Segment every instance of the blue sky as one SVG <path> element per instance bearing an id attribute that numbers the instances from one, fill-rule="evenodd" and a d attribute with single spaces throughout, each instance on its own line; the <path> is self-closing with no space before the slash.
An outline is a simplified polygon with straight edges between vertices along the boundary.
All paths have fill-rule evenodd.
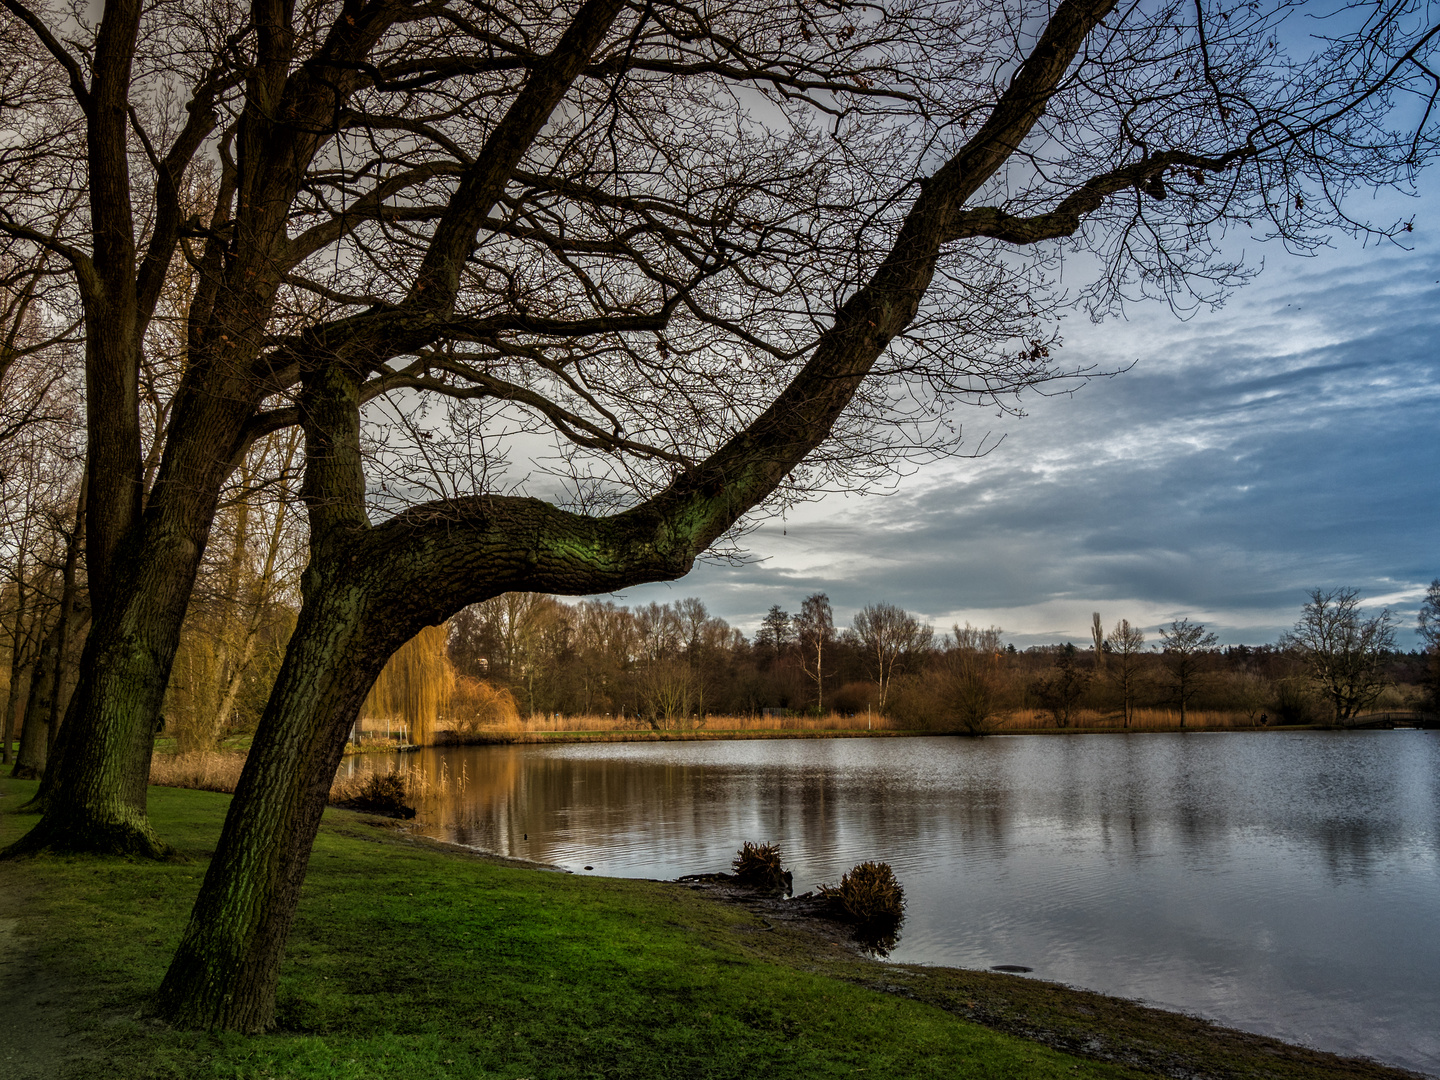
<path id="1" fill-rule="evenodd" d="M 1400 644 L 1413 648 L 1414 612 L 1426 584 L 1440 572 L 1440 231 L 1426 229 L 1426 211 L 1440 206 L 1440 185 L 1432 181 L 1426 196 L 1402 208 L 1418 215 L 1413 251 L 1337 238 L 1333 248 L 1306 260 L 1262 244 L 1246 252 L 1265 259 L 1264 273 L 1221 308 L 1181 321 L 1161 305 L 1132 308 L 1127 318 L 1094 325 L 1078 314 L 1065 320 L 1063 360 L 1112 368 L 1135 360 L 1127 374 L 1092 382 L 1072 395 L 1027 400 L 1025 417 L 999 419 L 978 409 L 966 427 L 1004 431 L 1005 442 L 984 458 L 950 460 L 911 475 L 888 497 L 825 497 L 751 533 L 749 565 L 705 564 L 680 582 L 631 589 L 618 599 L 632 603 L 700 596 L 714 613 L 749 631 L 772 603 L 793 612 L 810 592 L 827 591 L 842 623 L 867 602 L 892 601 L 946 629 L 956 620 L 1000 625 L 1018 646 L 1062 640 L 1087 641 L 1091 611 L 1099 610 L 1107 628 L 1123 616 L 1147 630 L 1181 615 L 1209 623 L 1226 643 L 1273 641 L 1294 623 L 1309 588 L 1348 585 L 1360 588 L 1370 607 L 1390 606 L 1403 623 Z"/>

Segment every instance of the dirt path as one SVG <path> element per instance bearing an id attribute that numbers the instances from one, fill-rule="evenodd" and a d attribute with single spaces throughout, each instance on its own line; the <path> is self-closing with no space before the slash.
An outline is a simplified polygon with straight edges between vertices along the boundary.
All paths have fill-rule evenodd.
<path id="1" fill-rule="evenodd" d="M 92 1059 L 99 1056 L 96 1049 L 73 1032 L 68 1004 L 74 991 L 41 960 L 36 939 L 25 932 L 26 896 L 4 864 L 0 862 L 0 1076 L 7 1080 L 54 1080 L 64 1074 L 69 1063 L 81 1058 Z"/>

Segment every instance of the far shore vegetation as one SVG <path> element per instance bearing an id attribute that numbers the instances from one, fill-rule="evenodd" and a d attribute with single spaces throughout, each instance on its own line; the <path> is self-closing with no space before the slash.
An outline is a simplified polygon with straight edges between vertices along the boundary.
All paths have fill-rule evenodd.
<path id="1" fill-rule="evenodd" d="M 601 600 L 568 601 L 539 593 L 513 593 L 464 609 L 446 624 L 422 630 L 384 666 L 349 737 L 347 753 L 386 751 L 403 746 L 763 738 L 1249 730 L 1435 723 L 1440 650 L 1399 651 L 1388 612 L 1366 616 L 1353 589 L 1312 593 L 1292 634 L 1271 645 L 1219 647 L 1204 625 L 1180 619 L 1150 635 L 1121 618 L 1108 628 L 1097 611 L 1088 640 L 1017 649 L 998 627 L 955 626 L 942 633 L 892 604 L 868 605 L 847 628 L 836 628 L 827 596 L 812 593 L 794 615 L 774 605 L 752 638 L 712 614 L 698 597 L 632 608 Z M 233 640 L 233 605 L 194 604 L 167 695 L 164 727 L 156 742 L 151 778 L 157 784 L 233 792 L 295 615 L 272 596 L 265 617 L 245 623 L 242 641 Z M 12 733 L 27 732 L 16 749 L 16 776 L 36 776 L 43 770 L 50 710 L 62 714 L 74 672 L 38 679 L 11 666 Z M 1440 592 L 1433 585 L 1420 619 L 1428 647 L 1431 607 L 1440 610 Z M 353 800 L 356 780 L 336 779 L 331 802 Z"/>
<path id="2" fill-rule="evenodd" d="M 1149 635 L 1122 618 L 1107 628 L 1097 612 L 1086 643 L 1061 642 L 1018 650 L 998 627 L 953 626 L 948 633 L 889 603 L 864 607 L 848 628 L 837 628 L 825 594 L 811 594 L 794 614 L 773 606 L 752 638 L 710 613 L 701 599 L 631 608 L 602 600 L 566 601 L 546 594 L 512 593 L 465 609 L 446 624 L 421 631 L 382 670 L 351 733 L 350 750 L 387 749 L 402 745 L 927 733 L 1236 730 L 1281 726 L 1357 726 L 1397 717 L 1422 722 L 1430 714 L 1440 657 L 1434 651 L 1399 652 L 1387 613 L 1367 617 L 1350 589 L 1314 595 L 1302 609 L 1296 632 L 1271 645 L 1219 647 L 1204 625 L 1181 619 Z M 197 625 L 181 647 L 158 750 L 189 754 L 243 746 L 268 693 L 273 672 L 258 662 L 247 675 L 243 694 L 216 678 L 220 637 Z M 1315 595 L 1330 604 L 1317 610 L 1321 620 L 1347 620 L 1356 634 L 1370 627 L 1366 647 L 1351 650 L 1341 702 L 1335 700 L 1334 658 L 1318 655 L 1302 633 L 1317 614 Z M 216 729 L 216 699 L 230 694 L 224 729 Z"/>

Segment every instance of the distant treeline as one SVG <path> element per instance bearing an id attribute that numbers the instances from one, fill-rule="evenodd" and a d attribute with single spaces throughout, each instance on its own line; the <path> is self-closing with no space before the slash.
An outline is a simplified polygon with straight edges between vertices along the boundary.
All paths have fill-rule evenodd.
<path id="1" fill-rule="evenodd" d="M 1352 589 L 1311 596 L 1294 633 L 1274 645 L 1220 647 L 1203 625 L 1179 619 L 1150 638 L 1124 620 L 1104 631 L 1098 613 L 1086 647 L 1064 642 L 1020 650 L 1002 641 L 1003 630 L 960 625 L 939 632 L 892 604 L 862 608 L 849 627 L 836 627 L 825 594 L 806 597 L 795 614 L 772 606 L 752 640 L 708 611 L 699 598 L 629 608 L 598 599 L 572 603 L 537 594 L 509 594 L 465 610 L 450 623 L 447 650 L 461 688 L 450 711 L 463 727 L 467 684 L 508 690 L 521 714 L 628 715 L 660 729 L 694 722 L 709 714 L 883 714 L 907 728 L 981 732 L 1018 713 L 1065 728 L 1084 712 L 1117 716 L 1123 727 L 1138 710 L 1221 713 L 1272 724 L 1347 722 L 1365 708 L 1418 709 L 1425 707 L 1440 658 L 1430 653 L 1396 651 L 1388 615 L 1369 618 L 1370 638 L 1355 637 L 1368 626 Z M 1305 626 L 1317 620 L 1316 631 L 1333 639 L 1351 627 L 1353 657 L 1325 657 L 1332 669 L 1343 660 L 1351 669 L 1327 676 L 1317 671 L 1316 642 L 1305 640 Z"/>

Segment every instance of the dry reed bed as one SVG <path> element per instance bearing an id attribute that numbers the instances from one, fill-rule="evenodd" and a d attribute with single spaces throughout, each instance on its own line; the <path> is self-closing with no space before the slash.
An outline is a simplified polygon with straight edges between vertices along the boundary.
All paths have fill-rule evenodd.
<path id="1" fill-rule="evenodd" d="M 1181 730 L 1179 710 L 1155 709 L 1135 709 L 1127 727 L 1122 714 L 1095 710 L 1076 710 L 1065 730 L 1157 732 Z M 1220 711 L 1186 710 L 1185 730 L 1250 730 L 1260 726 L 1258 721 L 1243 713 Z M 1050 713 L 1031 710 L 1024 710 L 997 718 L 991 722 L 990 730 L 999 733 L 1047 730 L 1057 730 L 1056 721 Z"/>
<path id="2" fill-rule="evenodd" d="M 679 719 L 667 725 L 653 726 L 633 716 L 536 714 L 514 722 L 476 726 L 453 734 L 455 741 L 498 742 L 554 741 L 545 736 L 609 734 L 643 739 L 691 738 L 706 739 L 741 733 L 807 734 L 930 733 L 899 719 L 879 715 L 831 713 L 825 716 L 709 715 L 703 721 Z M 1121 713 L 1095 710 L 1076 710 L 1065 730 L 1106 731 L 1180 731 L 1179 710 L 1135 709 L 1127 727 Z M 1056 731 L 1057 723 L 1049 712 L 1027 709 L 991 718 L 984 730 L 990 733 Z M 1258 720 L 1239 712 L 1187 710 L 1185 729 L 1228 730 L 1257 728 Z"/>
<path id="3" fill-rule="evenodd" d="M 832 712 L 824 716 L 707 715 L 703 720 L 680 718 L 653 724 L 636 716 L 536 714 L 507 723 L 476 725 L 454 733 L 462 740 L 471 737 L 496 737 L 587 732 L 619 732 L 657 734 L 691 733 L 696 734 L 762 731 L 766 732 L 897 731 L 906 729 L 900 721 L 875 714 L 844 715 Z"/>
<path id="4" fill-rule="evenodd" d="M 197 751 L 186 753 L 157 753 L 152 758 L 150 782 L 155 785 L 205 790 L 232 794 L 236 789 L 247 755 L 244 751 Z M 348 777 L 335 777 L 328 799 L 330 803 L 343 802 L 355 798 L 368 778 L 369 773 Z"/>
<path id="5" fill-rule="evenodd" d="M 927 734 L 888 717 L 860 714 L 851 717 L 833 713 L 825 717 L 708 716 L 701 725 L 693 720 L 666 727 L 639 726 L 635 717 L 536 715 L 515 724 L 488 726 L 459 733 L 455 741 L 511 743 L 552 742 L 570 735 L 585 741 L 703 740 L 738 735 L 780 738 L 797 735 Z M 151 783 L 233 793 L 247 756 L 243 750 L 220 750 L 185 753 L 156 753 L 152 758 Z M 1178 710 L 1136 709 L 1127 728 L 1121 715 L 1090 710 L 1077 710 L 1065 731 L 1180 731 Z M 1051 715 L 1028 710 L 994 718 L 985 729 L 992 733 L 1054 732 L 1058 729 Z M 1251 730 L 1258 724 L 1247 715 L 1227 712 L 1189 711 L 1185 728 L 1199 730 Z M 330 802 L 340 802 L 354 797 L 358 779 L 338 777 L 332 786 Z"/>

